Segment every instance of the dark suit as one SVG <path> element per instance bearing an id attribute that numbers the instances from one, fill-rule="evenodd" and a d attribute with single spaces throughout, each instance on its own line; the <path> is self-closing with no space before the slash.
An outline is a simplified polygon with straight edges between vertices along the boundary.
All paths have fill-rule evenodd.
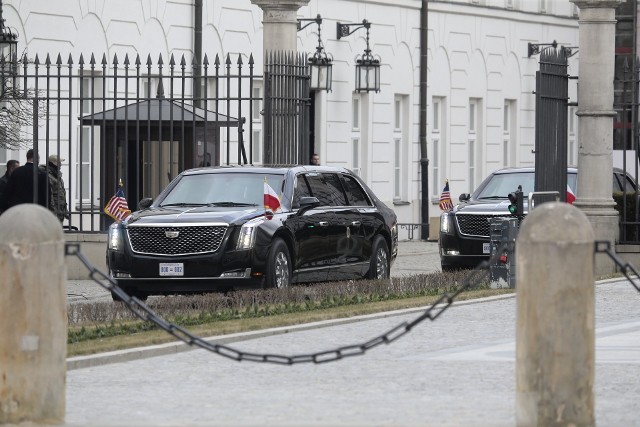
<path id="1" fill-rule="evenodd" d="M 0 211 L 5 210 L 19 204 L 26 203 L 37 203 L 46 208 L 47 208 L 47 197 L 49 190 L 47 175 L 41 171 L 36 169 L 37 182 L 38 186 L 37 191 L 37 196 L 34 197 L 34 163 L 28 163 L 15 169 L 10 177 L 4 192 L 0 201 Z"/>

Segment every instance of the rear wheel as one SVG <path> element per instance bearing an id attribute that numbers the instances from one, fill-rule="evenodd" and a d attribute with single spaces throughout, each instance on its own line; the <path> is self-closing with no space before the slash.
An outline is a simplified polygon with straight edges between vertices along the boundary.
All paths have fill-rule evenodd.
<path id="1" fill-rule="evenodd" d="M 367 277 L 370 279 L 388 279 L 390 274 L 389 267 L 389 250 L 385 239 L 378 234 L 374 239 L 372 254 L 369 271 Z"/>
<path id="2" fill-rule="evenodd" d="M 266 276 L 266 282 L 265 284 L 267 288 L 283 288 L 288 287 L 291 283 L 291 262 L 288 248 L 285 242 L 281 238 L 276 238 L 273 242 L 268 256 Z"/>

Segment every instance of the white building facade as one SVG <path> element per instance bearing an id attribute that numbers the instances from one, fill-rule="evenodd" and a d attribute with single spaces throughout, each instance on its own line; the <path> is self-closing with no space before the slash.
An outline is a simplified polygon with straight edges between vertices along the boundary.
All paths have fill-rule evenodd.
<path id="1" fill-rule="evenodd" d="M 427 124 L 428 192 L 431 238 L 436 238 L 439 213 L 438 198 L 447 179 L 455 202 L 460 193 L 472 191 L 489 172 L 507 166 L 533 165 L 535 132 L 535 75 L 539 67 L 537 56 L 528 56 L 528 43 L 552 43 L 578 48 L 577 8 L 567 0 L 464 0 L 428 2 L 428 87 Z M 321 37 L 326 51 L 333 56 L 333 91 L 315 93 L 314 139 L 322 164 L 345 167 L 356 171 L 385 203 L 394 207 L 400 223 L 421 223 L 420 130 L 420 16 L 422 0 L 313 0 L 298 10 L 298 18 L 323 17 Z M 183 0 L 81 0 L 73 2 L 61 0 L 3 0 L 4 23 L 18 34 L 18 52 L 25 52 L 28 57 L 84 57 L 108 58 L 130 56 L 176 58 L 184 56 L 190 64 L 194 53 L 194 1 Z M 209 57 L 233 55 L 247 59 L 252 53 L 257 70 L 263 69 L 263 11 L 249 0 L 203 0 L 202 19 L 202 51 Z M 335 23 L 358 23 L 365 19 L 371 23 L 370 48 L 381 61 L 381 91 L 377 92 L 355 92 L 355 58 L 366 49 L 364 29 L 338 40 Z M 298 32 L 298 51 L 314 53 L 318 38 L 315 24 Z M 577 163 L 577 123 L 574 106 L 569 109 L 569 163 Z M 59 139 L 61 152 L 78 149 L 80 126 Z M 79 183 L 79 175 L 91 171 L 79 164 L 63 164 L 63 173 Z M 0 165 L 13 158 L 24 162 L 26 147 L 17 151 L 0 149 Z M 252 131 L 256 140 L 260 139 L 260 115 L 258 110 L 246 113 L 256 123 Z M 569 74 L 577 76 L 577 55 L 570 58 Z M 72 208 L 83 201 L 73 199 L 77 191 L 67 188 Z M 255 148 L 254 163 L 261 163 L 259 143 Z M 576 101 L 575 83 L 570 86 L 570 101 Z M 254 88 L 255 96 L 262 96 L 259 81 Z M 105 93 L 115 89 L 106 86 Z M 105 201 L 93 200 L 98 205 Z"/>

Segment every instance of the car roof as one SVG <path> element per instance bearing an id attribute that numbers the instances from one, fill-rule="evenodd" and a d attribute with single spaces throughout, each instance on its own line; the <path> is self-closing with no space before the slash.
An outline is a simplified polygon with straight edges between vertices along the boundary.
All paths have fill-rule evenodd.
<path id="1" fill-rule="evenodd" d="M 494 174 L 502 174 L 519 173 L 534 172 L 536 168 L 532 167 L 510 167 L 501 169 L 495 171 Z M 577 173 L 577 167 L 573 166 L 568 166 L 567 168 L 568 172 L 573 173 Z M 624 173 L 624 169 L 617 167 L 613 167 L 613 172 Z M 627 169 L 627 173 L 629 172 Z"/>
<path id="2" fill-rule="evenodd" d="M 524 173 L 530 173 L 535 171 L 535 167 L 510 167 L 501 169 L 495 171 L 494 174 L 501 174 Z M 571 173 L 575 173 L 577 172 L 577 168 L 572 166 L 570 166 L 566 169 Z"/>
<path id="3" fill-rule="evenodd" d="M 283 165 L 265 166 L 243 165 L 224 165 L 222 166 L 206 167 L 190 169 L 183 172 L 184 175 L 206 174 L 213 173 L 248 173 L 284 174 L 291 172 L 295 173 L 308 171 L 306 172 L 331 172 L 350 173 L 348 169 L 340 167 L 309 165 Z"/>

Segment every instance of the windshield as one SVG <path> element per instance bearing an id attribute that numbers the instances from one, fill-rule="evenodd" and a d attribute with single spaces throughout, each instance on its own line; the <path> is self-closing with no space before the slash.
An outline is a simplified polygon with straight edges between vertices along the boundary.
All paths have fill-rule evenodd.
<path id="1" fill-rule="evenodd" d="M 534 191 L 534 187 L 535 177 L 534 172 L 521 172 L 517 173 L 513 173 L 497 174 L 491 175 L 490 179 L 475 195 L 475 199 L 507 199 L 509 193 L 517 190 L 519 185 L 522 185 L 522 190 L 525 196 Z M 575 195 L 576 179 L 577 175 L 574 173 L 567 173 L 567 183 Z"/>
<path id="2" fill-rule="evenodd" d="M 264 180 L 266 179 L 269 184 L 280 197 L 282 191 L 283 175 L 248 173 L 206 173 L 208 174 L 184 175 L 160 203 L 161 207 L 172 206 L 226 206 L 230 207 L 245 206 L 264 206 Z"/>

